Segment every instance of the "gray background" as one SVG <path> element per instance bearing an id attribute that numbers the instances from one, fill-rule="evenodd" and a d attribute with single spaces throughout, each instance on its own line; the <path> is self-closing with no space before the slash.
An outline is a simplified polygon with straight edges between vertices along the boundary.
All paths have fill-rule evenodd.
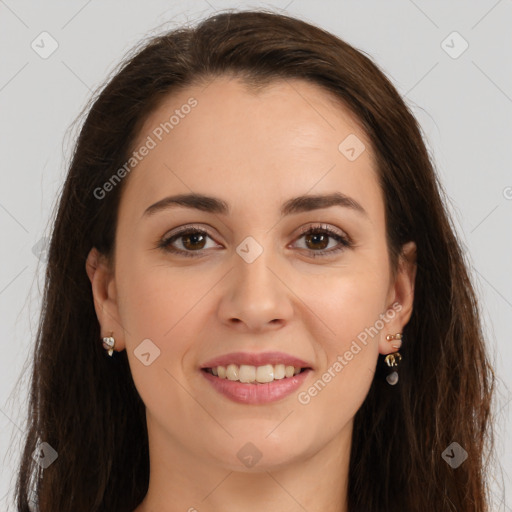
<path id="1" fill-rule="evenodd" d="M 406 0 L 382 2 L 284 0 L 264 3 L 203 0 L 185 2 L 79 1 L 32 3 L 26 1 L 0 0 L 0 232 L 2 237 L 0 275 L 0 325 L 2 353 L 0 360 L 0 453 L 3 462 L 0 477 L 0 509 L 6 510 L 22 439 L 27 387 L 23 384 L 19 395 L 13 389 L 20 375 L 26 384 L 24 364 L 31 351 L 37 326 L 44 269 L 44 237 L 49 235 L 49 216 L 64 178 L 76 130 L 70 128 L 96 87 L 100 85 L 127 50 L 144 37 L 186 22 L 194 22 L 214 11 L 230 7 L 267 7 L 301 17 L 334 33 L 370 55 L 393 82 L 423 126 L 426 141 L 448 196 L 456 228 L 466 249 L 480 298 L 488 345 L 498 378 L 497 403 L 497 461 L 493 473 L 497 510 L 511 511 L 512 442 L 510 417 L 512 350 L 509 327 L 512 315 L 511 256 L 512 176 L 510 156 L 512 100 L 511 45 L 512 0 L 430 2 Z M 40 34 L 45 30 L 59 43 L 56 51 L 45 60 L 31 48 L 32 41 L 42 47 Z M 46 39 L 45 50 L 50 49 L 50 40 Z M 460 56 L 466 40 L 469 46 Z M 463 39 L 451 35 L 456 30 Z"/>

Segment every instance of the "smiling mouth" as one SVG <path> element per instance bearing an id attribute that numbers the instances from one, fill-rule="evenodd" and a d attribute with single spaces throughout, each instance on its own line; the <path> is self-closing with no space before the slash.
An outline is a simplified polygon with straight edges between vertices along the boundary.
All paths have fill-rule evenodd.
<path id="1" fill-rule="evenodd" d="M 290 378 L 312 368 L 303 367 L 297 367 L 281 364 L 274 365 L 270 364 L 261 366 L 243 365 L 230 364 L 226 366 L 218 366 L 210 368 L 204 368 L 201 370 L 219 378 L 247 384 L 266 384 L 278 380 L 285 380 Z"/>

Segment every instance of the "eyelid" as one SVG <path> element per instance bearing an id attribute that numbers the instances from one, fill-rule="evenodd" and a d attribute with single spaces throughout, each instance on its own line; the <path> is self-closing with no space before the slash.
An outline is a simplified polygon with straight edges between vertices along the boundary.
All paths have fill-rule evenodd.
<path id="1" fill-rule="evenodd" d="M 346 238 L 348 241 L 353 242 L 350 236 L 343 230 L 334 226 L 332 226 L 326 223 L 316 222 L 311 222 L 300 227 L 298 234 L 302 235 L 313 229 L 322 229 L 334 232 L 340 236 Z M 214 238 L 209 230 L 212 227 L 207 224 L 201 224 L 200 228 L 198 224 L 190 223 L 171 230 L 162 237 L 162 239 L 167 239 L 177 235 L 183 232 L 187 232 L 195 230 L 198 231 L 205 231 L 210 237 Z M 202 227 L 206 225 L 206 228 Z"/>
<path id="2" fill-rule="evenodd" d="M 302 235 L 310 231 L 315 230 L 322 230 L 334 233 L 339 236 L 347 239 L 348 241 L 353 242 L 351 238 L 345 231 L 341 229 L 326 223 L 318 222 L 313 222 L 299 228 L 299 234 Z"/>
<path id="3" fill-rule="evenodd" d="M 209 225 L 201 224 L 201 225 L 190 223 L 192 224 L 186 224 L 178 227 L 167 232 L 162 238 L 163 240 L 172 238 L 183 233 L 187 233 L 195 231 L 200 232 L 204 232 L 213 239 L 214 237 L 210 230 L 214 230 Z"/>

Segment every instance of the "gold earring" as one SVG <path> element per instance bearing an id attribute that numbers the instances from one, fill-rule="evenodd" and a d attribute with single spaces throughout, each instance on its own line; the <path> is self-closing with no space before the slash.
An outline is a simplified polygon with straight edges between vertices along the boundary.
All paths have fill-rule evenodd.
<path id="1" fill-rule="evenodd" d="M 386 338 L 386 340 L 390 342 L 394 340 L 396 340 L 401 341 L 402 337 L 402 335 L 401 333 L 397 333 L 395 334 L 387 335 Z M 393 348 L 397 348 L 397 349 L 401 346 L 399 345 L 392 345 Z"/>
<path id="2" fill-rule="evenodd" d="M 105 350 L 108 350 L 108 355 L 112 357 L 114 349 L 115 343 L 115 341 L 113 337 L 113 332 L 110 332 L 110 335 L 106 337 L 103 337 L 102 342 L 103 340 L 103 346 Z"/>
<path id="3" fill-rule="evenodd" d="M 402 357 L 399 352 L 394 352 L 396 353 L 389 354 L 385 357 L 385 361 L 388 366 L 391 367 L 398 367 L 398 364 L 402 361 Z"/>
<path id="4" fill-rule="evenodd" d="M 401 354 L 398 351 L 393 353 L 389 354 L 385 357 L 385 362 L 388 367 L 398 367 L 399 363 L 401 362 L 402 358 Z M 395 385 L 399 379 L 398 373 L 395 369 L 394 371 L 387 375 L 386 380 L 390 385 Z M 401 332 L 395 334 L 387 335 L 386 340 L 390 342 L 394 340 L 399 340 L 401 345 L 402 336 Z M 392 345 L 391 347 L 399 349 L 400 345 Z"/>

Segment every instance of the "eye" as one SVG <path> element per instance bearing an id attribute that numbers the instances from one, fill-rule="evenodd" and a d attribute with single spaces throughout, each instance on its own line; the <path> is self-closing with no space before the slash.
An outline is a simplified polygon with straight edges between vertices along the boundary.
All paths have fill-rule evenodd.
<path id="1" fill-rule="evenodd" d="M 325 225 L 308 226 L 301 229 L 301 235 L 298 240 L 304 238 L 306 245 L 304 249 L 310 251 L 312 256 L 315 257 L 326 255 L 331 255 L 350 247 L 353 245 L 348 236 L 342 234 Z M 329 239 L 333 239 L 338 243 L 329 249 Z"/>
<path id="2" fill-rule="evenodd" d="M 184 226 L 178 232 L 164 238 L 158 243 L 158 247 L 168 252 L 190 257 L 194 257 L 198 256 L 193 252 L 199 253 L 204 249 L 211 248 L 206 246 L 207 237 L 213 240 L 207 231 L 193 227 L 188 227 Z"/>
<path id="3" fill-rule="evenodd" d="M 315 257 L 335 254 L 353 245 L 349 237 L 324 225 L 306 226 L 300 230 L 301 235 L 298 240 L 303 238 L 307 247 L 299 247 L 309 252 L 312 257 Z M 207 239 L 214 240 L 206 230 L 188 226 L 184 226 L 177 231 L 171 234 L 158 242 L 157 247 L 167 252 L 188 257 L 200 257 L 205 249 L 214 248 L 207 246 Z M 334 247 L 329 248 L 330 240 L 335 240 Z"/>

